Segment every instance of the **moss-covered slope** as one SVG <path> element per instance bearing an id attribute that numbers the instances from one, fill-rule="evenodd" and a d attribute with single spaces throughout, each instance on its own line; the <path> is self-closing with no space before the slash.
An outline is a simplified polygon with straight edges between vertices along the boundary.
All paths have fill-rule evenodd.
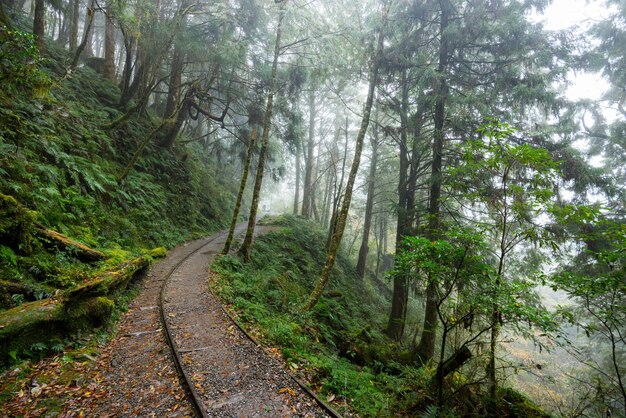
<path id="1" fill-rule="evenodd" d="M 103 298 L 115 298 L 109 291 L 95 295 L 77 296 L 72 291 L 122 268 L 130 261 L 147 254 L 142 248 L 169 247 L 188 239 L 210 233 L 222 227 L 229 217 L 235 185 L 231 184 L 236 175 L 228 165 L 220 164 L 198 143 L 180 144 L 169 150 L 149 142 L 122 181 L 121 177 L 133 155 L 161 122 L 149 109 L 134 114 L 123 124 L 111 129 L 111 122 L 123 115 L 118 87 L 85 65 L 67 73 L 71 58 L 64 49 L 52 43 L 45 44 L 45 56 L 39 57 L 32 35 L 26 31 L 1 27 L 0 32 L 0 219 L 0 314 L 3 318 L 0 363 L 4 362 L 7 352 L 21 353 L 28 344 L 52 337 L 48 330 L 55 330 L 54 336 L 63 338 L 69 330 L 68 323 L 92 314 L 69 314 L 68 307 L 80 307 L 72 311 L 99 311 L 98 323 L 111 313 Z M 21 342 L 14 339 L 25 320 L 29 338 Z M 28 318 L 12 314 L 37 305 Z"/>
<path id="2" fill-rule="evenodd" d="M 46 44 L 46 56 L 41 59 L 29 52 L 26 33 L 2 31 L 3 87 L 0 91 L 0 191 L 4 200 L 15 199 L 20 205 L 3 205 L 0 226 L 0 280 L 61 288 L 72 287 L 81 281 L 81 268 L 64 249 L 49 254 L 28 248 L 30 240 L 21 234 L 31 233 L 30 225 L 35 224 L 61 233 L 89 247 L 110 252 L 122 249 L 136 252 L 141 247 L 172 246 L 186 239 L 211 232 L 223 226 L 229 215 L 234 188 L 228 166 L 220 165 L 197 143 L 165 149 L 150 142 L 124 180 L 120 181 L 120 175 L 141 143 L 158 125 L 150 111 L 134 115 L 122 126 L 111 130 L 108 125 L 123 114 L 118 105 L 120 92 L 117 87 L 86 66 L 80 67 L 68 75 L 65 70 L 70 59 L 65 50 L 52 44 Z M 12 225 L 27 225 L 15 229 Z"/>

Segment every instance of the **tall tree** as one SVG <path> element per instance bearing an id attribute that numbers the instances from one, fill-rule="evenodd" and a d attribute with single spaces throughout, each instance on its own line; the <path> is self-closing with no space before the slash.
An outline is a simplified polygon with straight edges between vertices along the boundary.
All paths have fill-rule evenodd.
<path id="1" fill-rule="evenodd" d="M 228 235 L 223 249 L 221 254 L 228 254 L 231 246 L 234 235 L 234 233 L 238 219 L 244 192 L 248 177 L 249 170 L 256 140 L 256 127 L 254 127 L 250 136 L 242 176 L 240 181 L 240 185 L 233 213 Z"/>
<path id="2" fill-rule="evenodd" d="M 365 274 L 366 260 L 369 249 L 369 238 L 373 215 L 374 198 L 376 187 L 376 181 L 379 143 L 380 139 L 378 133 L 378 121 L 376 120 L 370 137 L 371 151 L 370 169 L 368 179 L 368 186 L 364 219 L 362 234 L 362 240 L 358 256 L 356 268 L 359 277 L 364 278 Z"/>
<path id="3" fill-rule="evenodd" d="M 355 146 L 354 156 L 351 168 L 348 178 L 340 212 L 338 214 L 336 223 L 333 229 L 326 260 L 322 272 L 318 281 L 308 298 L 304 306 L 304 310 L 310 310 L 317 304 L 330 277 L 330 273 L 334 265 L 346 224 L 354 185 L 359 166 L 364 140 L 370 120 L 371 111 L 374 100 L 376 86 L 378 81 L 378 74 L 383 55 L 384 45 L 384 37 L 387 24 L 387 18 L 390 5 L 385 5 L 382 19 L 382 23 L 378 33 L 375 52 L 372 61 L 369 73 L 369 81 L 367 97 L 364 105 L 362 118 L 360 128 L 357 135 Z"/>
<path id="4" fill-rule="evenodd" d="M 276 82 L 279 56 L 281 51 L 281 44 L 282 28 L 287 0 L 281 0 L 279 7 L 279 11 L 271 72 L 269 83 L 269 88 L 263 123 L 261 145 L 251 205 L 245 238 L 239 251 L 246 262 L 250 260 L 252 245 L 262 183 L 264 175 L 266 156 L 269 145 L 269 140 L 274 100 L 274 96 L 276 92 Z"/>
<path id="5" fill-rule="evenodd" d="M 105 24 L 104 55 L 103 76 L 114 83 L 116 79 L 115 52 L 116 41 L 115 36 L 114 11 L 112 0 L 108 0 L 105 9 Z"/>
<path id="6" fill-rule="evenodd" d="M 79 0 L 71 0 L 71 21 L 70 25 L 69 46 L 69 50 L 71 53 L 75 52 L 78 46 L 78 38 L 79 14 L 80 16 L 79 9 L 80 4 Z"/>
<path id="7" fill-rule="evenodd" d="M 444 131 L 445 109 L 448 93 L 448 88 L 446 74 L 448 68 L 450 43 L 448 29 L 453 7 L 448 0 L 440 0 L 440 31 L 439 60 L 437 69 L 436 88 L 436 97 L 434 117 L 434 127 L 432 151 L 431 180 L 428 210 L 428 222 L 426 233 L 431 240 L 436 240 L 439 234 L 440 222 L 440 203 L 441 193 L 443 152 L 445 137 Z M 438 320 L 436 307 L 438 302 L 436 281 L 429 281 L 426 290 L 426 302 L 423 328 L 421 338 L 416 350 L 421 359 L 426 360 L 430 359 L 434 353 Z"/>
<path id="8" fill-rule="evenodd" d="M 308 95 L 309 125 L 306 153 L 305 172 L 303 191 L 303 199 L 301 215 L 307 218 L 311 218 L 312 214 L 312 208 L 314 196 L 313 189 L 314 154 L 315 152 L 315 135 L 316 113 L 316 90 L 314 86 L 313 75 L 312 73 L 309 77 L 311 77 Z"/>
<path id="9" fill-rule="evenodd" d="M 45 0 L 35 0 L 35 4 L 33 26 L 33 33 L 35 34 L 37 46 L 40 53 L 42 53 L 44 49 L 45 23 Z"/>

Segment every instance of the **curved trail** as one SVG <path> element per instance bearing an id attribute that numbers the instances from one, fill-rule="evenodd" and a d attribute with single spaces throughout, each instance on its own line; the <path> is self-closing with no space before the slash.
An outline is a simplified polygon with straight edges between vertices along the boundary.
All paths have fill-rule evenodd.
<path id="1" fill-rule="evenodd" d="M 226 233 L 219 233 L 204 241 L 177 264 L 166 279 L 161 295 L 163 317 L 167 333 L 199 414 L 204 417 L 308 417 L 329 416 L 284 370 L 279 361 L 266 354 L 264 350 L 249 340 L 225 314 L 220 303 L 209 291 L 207 274 L 209 265 L 222 248 L 226 237 Z"/>
<path id="2" fill-rule="evenodd" d="M 11 396 L 0 405 L 0 417 L 26 416 L 31 417 L 55 416 L 59 418 L 90 417 L 106 418 L 119 417 L 318 417 L 339 416 L 325 405 L 284 370 L 282 363 L 257 346 L 226 314 L 217 298 L 209 292 L 208 267 L 215 256 L 222 248 L 226 234 L 222 232 L 207 238 L 190 242 L 170 250 L 166 258 L 154 264 L 144 278 L 137 282 L 138 295 L 129 303 L 128 310 L 119 320 L 115 337 L 92 348 L 93 355 L 79 353 L 76 360 L 67 362 L 58 356 L 45 359 L 33 365 L 31 371 L 9 370 L 0 376 L 0 390 L 11 390 Z M 68 357 L 77 356 L 70 350 Z M 181 365 L 177 371 L 176 358 Z M 265 227 L 256 227 L 261 233 Z"/>

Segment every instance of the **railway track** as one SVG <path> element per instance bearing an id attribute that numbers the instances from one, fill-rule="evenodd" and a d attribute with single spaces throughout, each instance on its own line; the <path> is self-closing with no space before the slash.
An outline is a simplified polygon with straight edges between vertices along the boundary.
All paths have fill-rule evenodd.
<path id="1" fill-rule="evenodd" d="M 228 313 L 211 293 L 208 287 L 208 267 L 215 256 L 221 249 L 227 234 L 223 231 L 209 238 L 191 243 L 192 248 L 165 272 L 159 297 L 160 318 L 180 378 L 197 417 L 258 416 L 302 416 L 341 417 L 332 407 L 315 395 L 306 384 L 286 371 L 278 361 L 267 353 Z M 237 230 L 243 230 L 243 224 Z"/>

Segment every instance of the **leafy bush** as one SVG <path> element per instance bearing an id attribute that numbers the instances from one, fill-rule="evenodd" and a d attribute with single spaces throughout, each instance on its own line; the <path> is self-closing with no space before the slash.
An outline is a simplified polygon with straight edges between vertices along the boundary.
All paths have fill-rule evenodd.
<path id="1" fill-rule="evenodd" d="M 49 85 L 49 81 L 45 74 L 37 67 L 40 62 L 40 58 L 38 53 L 34 34 L 16 29 L 11 29 L 0 24 L 0 84 L 2 84 L 5 95 L 16 89 L 20 89 L 21 92 L 28 91 L 33 91 L 39 94 Z"/>

